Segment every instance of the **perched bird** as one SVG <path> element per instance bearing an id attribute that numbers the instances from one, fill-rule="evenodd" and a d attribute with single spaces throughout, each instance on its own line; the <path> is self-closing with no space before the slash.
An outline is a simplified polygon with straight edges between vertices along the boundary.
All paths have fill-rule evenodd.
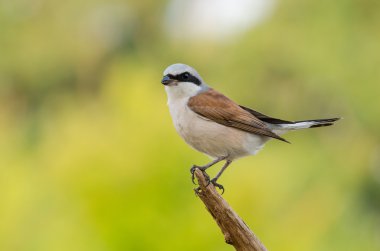
<path id="1" fill-rule="evenodd" d="M 255 155 L 264 145 L 271 138 L 290 143 L 280 136 L 288 131 L 309 128 L 334 125 L 332 124 L 340 118 L 321 119 L 298 121 L 294 122 L 273 118 L 246 107 L 239 105 L 227 97 L 207 85 L 200 76 L 195 69 L 187 65 L 178 63 L 168 66 L 162 75 L 164 75 L 161 82 L 165 87 L 168 98 L 168 106 L 176 129 L 180 136 L 191 146 L 197 150 L 213 158 L 211 162 L 203 166 L 197 166 L 195 165 L 191 168 L 192 178 L 194 182 L 194 172 L 197 167 L 205 173 L 205 170 L 219 162 L 225 160 L 225 163 L 219 172 L 210 182 L 224 191 L 224 187 L 216 182 L 226 168 L 236 159 L 250 155 Z"/>

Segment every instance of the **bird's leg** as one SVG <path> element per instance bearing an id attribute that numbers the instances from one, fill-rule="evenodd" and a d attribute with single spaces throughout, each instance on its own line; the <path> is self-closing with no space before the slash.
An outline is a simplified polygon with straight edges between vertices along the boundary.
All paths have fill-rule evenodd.
<path id="1" fill-rule="evenodd" d="M 222 195 L 224 192 L 224 187 L 220 184 L 216 182 L 219 178 L 221 175 L 225 170 L 231 163 L 233 161 L 229 160 L 226 160 L 225 164 L 224 165 L 218 173 L 210 182 L 216 187 L 217 187 L 222 190 Z"/>
<path id="2" fill-rule="evenodd" d="M 201 170 L 205 176 L 207 180 L 209 180 L 209 176 L 205 173 L 206 169 L 207 169 L 217 163 L 227 158 L 226 156 L 222 156 L 224 157 L 219 157 L 215 159 L 209 163 L 203 166 L 201 166 L 193 165 L 190 171 L 192 175 L 192 181 L 195 185 L 194 178 L 195 180 L 194 175 L 195 169 L 197 168 Z"/>

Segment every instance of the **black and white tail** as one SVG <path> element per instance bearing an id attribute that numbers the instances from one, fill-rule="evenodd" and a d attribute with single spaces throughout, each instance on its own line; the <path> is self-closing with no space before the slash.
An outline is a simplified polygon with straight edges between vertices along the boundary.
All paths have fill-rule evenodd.
<path id="1" fill-rule="evenodd" d="M 269 127 L 276 133 L 278 134 L 282 134 L 287 131 L 292 130 L 304 129 L 309 128 L 313 128 L 333 125 L 335 121 L 339 120 L 340 118 L 319 119 L 299 121 L 294 121 L 296 122 L 273 118 L 249 108 L 243 106 L 239 106 L 242 108 L 258 118 L 264 122 L 266 122 Z"/>
<path id="2" fill-rule="evenodd" d="M 328 119 L 318 119 L 312 120 L 298 121 L 287 123 L 276 124 L 276 127 L 279 127 L 286 130 L 294 130 L 310 128 L 314 128 L 318 127 L 329 126 L 333 125 L 335 121 L 339 120 L 341 118 L 332 118 Z"/>

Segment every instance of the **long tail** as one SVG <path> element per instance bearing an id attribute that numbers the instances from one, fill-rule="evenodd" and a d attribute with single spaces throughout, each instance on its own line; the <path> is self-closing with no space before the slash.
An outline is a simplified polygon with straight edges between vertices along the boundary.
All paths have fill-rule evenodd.
<path id="1" fill-rule="evenodd" d="M 341 118 L 331 118 L 329 119 L 317 119 L 313 120 L 297 121 L 289 123 L 277 124 L 276 125 L 277 129 L 294 130 L 310 128 L 314 128 L 318 127 L 329 126 L 333 125 L 335 121 L 339 120 Z"/>

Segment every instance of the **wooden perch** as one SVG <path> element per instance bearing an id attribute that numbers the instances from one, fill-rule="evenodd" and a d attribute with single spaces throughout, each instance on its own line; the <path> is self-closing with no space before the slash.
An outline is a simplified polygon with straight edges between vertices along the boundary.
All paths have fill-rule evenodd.
<path id="1" fill-rule="evenodd" d="M 201 170 L 197 169 L 195 171 L 195 175 L 198 181 L 199 188 L 195 190 L 200 199 L 202 200 L 208 210 L 215 220 L 224 235 L 226 243 L 232 245 L 238 251 L 268 251 L 265 247 L 239 216 L 234 211 L 218 192 L 212 184 L 209 184 Z"/>

